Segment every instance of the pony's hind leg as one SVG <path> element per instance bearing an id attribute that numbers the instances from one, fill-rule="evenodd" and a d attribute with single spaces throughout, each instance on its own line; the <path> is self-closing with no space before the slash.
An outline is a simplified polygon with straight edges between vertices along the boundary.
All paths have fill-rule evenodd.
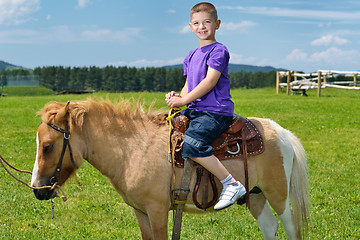
<path id="1" fill-rule="evenodd" d="M 279 218 L 283 225 L 283 227 L 288 238 L 289 239 L 299 239 L 302 237 L 298 236 L 297 237 L 297 232 L 293 223 L 292 214 L 291 208 L 290 207 L 289 202 L 288 200 L 284 211 L 280 216 L 279 214 Z"/>
<path id="2" fill-rule="evenodd" d="M 272 240 L 276 239 L 278 228 L 278 221 L 271 210 L 267 201 L 262 192 L 258 194 L 250 194 L 250 211 L 253 216 L 257 221 L 262 232 L 265 240 Z"/>

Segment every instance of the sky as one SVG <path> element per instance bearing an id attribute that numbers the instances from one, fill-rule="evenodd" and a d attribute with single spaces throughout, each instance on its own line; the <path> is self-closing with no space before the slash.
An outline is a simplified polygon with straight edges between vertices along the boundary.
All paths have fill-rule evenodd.
<path id="1" fill-rule="evenodd" d="M 198 1 L 184 0 L 62 0 L 0 0 L 0 60 L 28 68 L 47 66 L 84 67 L 94 66 L 103 67 L 108 66 L 157 67 L 182 63 L 184 58 L 189 51 L 199 47 L 199 42 L 188 26 L 190 10 Z M 325 70 L 360 71 L 360 0 L 274 0 L 270 1 L 262 0 L 253 1 L 247 0 L 215 0 L 210 2 L 216 6 L 221 24 L 216 34 L 216 40 L 226 45 L 230 53 L 230 63 L 274 67 L 306 72 L 315 72 L 320 69 Z"/>

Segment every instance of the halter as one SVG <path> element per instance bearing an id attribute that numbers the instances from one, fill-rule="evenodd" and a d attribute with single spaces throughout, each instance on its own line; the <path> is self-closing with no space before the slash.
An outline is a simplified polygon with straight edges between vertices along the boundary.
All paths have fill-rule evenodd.
<path id="1" fill-rule="evenodd" d="M 70 133 L 67 122 L 66 125 L 66 129 L 61 129 L 63 128 L 59 127 L 52 123 L 48 122 L 47 125 L 59 132 L 64 134 L 64 137 L 63 146 L 59 161 L 57 165 L 56 170 L 54 175 L 50 180 L 50 184 L 52 185 L 56 183 L 58 183 L 59 179 L 60 171 L 61 173 L 62 164 L 67 145 L 69 149 L 70 158 L 73 164 L 76 168 L 79 168 L 75 162 L 73 158 L 73 156 L 71 146 L 69 141 L 70 135 Z"/>

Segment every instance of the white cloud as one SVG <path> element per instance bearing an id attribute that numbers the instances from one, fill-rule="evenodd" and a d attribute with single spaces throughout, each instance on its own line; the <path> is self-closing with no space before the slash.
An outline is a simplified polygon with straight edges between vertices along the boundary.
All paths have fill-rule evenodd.
<path id="1" fill-rule="evenodd" d="M 287 61 L 306 61 L 308 57 L 307 56 L 307 52 L 306 54 L 303 50 L 299 49 L 294 49 L 286 58 Z"/>
<path id="2" fill-rule="evenodd" d="M 357 51 L 353 50 L 343 50 L 333 47 L 331 47 L 324 51 L 320 52 L 316 52 L 311 55 L 310 56 L 310 60 L 316 62 L 328 63 L 333 64 L 340 63 L 341 61 L 348 62 L 357 58 L 358 58 L 359 54 Z"/>
<path id="3" fill-rule="evenodd" d="M 164 62 L 163 60 L 154 60 L 142 59 L 138 59 L 140 60 L 136 60 L 129 63 L 129 66 L 141 67 L 154 66 L 159 66 L 165 63 Z"/>
<path id="4" fill-rule="evenodd" d="M 179 64 L 183 64 L 184 58 L 185 57 L 179 57 L 177 58 L 171 59 L 167 61 L 166 65 L 172 65 Z"/>
<path id="5" fill-rule="evenodd" d="M 242 54 L 230 53 L 230 63 L 235 64 L 244 64 L 255 65 L 260 66 L 269 65 L 269 63 L 267 59 L 266 58 L 260 59 L 256 57 L 251 56 L 245 57 Z"/>
<path id="6" fill-rule="evenodd" d="M 182 26 L 179 28 L 179 32 L 180 34 L 184 34 L 191 33 L 192 32 L 190 27 L 188 24 L 184 26 Z"/>
<path id="7" fill-rule="evenodd" d="M 238 31 L 245 32 L 250 28 L 256 25 L 257 24 L 251 21 L 243 21 L 238 23 L 229 22 L 225 22 L 221 23 L 220 28 L 220 30 L 229 31 Z"/>
<path id="8" fill-rule="evenodd" d="M 328 34 L 312 41 L 311 44 L 311 45 L 316 46 L 327 46 L 332 44 L 339 45 L 343 45 L 349 43 L 349 41 L 343 38 L 341 38 L 337 36 L 330 34 Z"/>
<path id="9" fill-rule="evenodd" d="M 20 30 L 15 29 L 17 30 L 10 30 L 0 31 L 0 44 L 26 44 L 30 42 L 33 43 L 34 41 L 34 44 L 39 37 L 39 33 L 37 31 L 24 29 L 18 29 Z"/>
<path id="10" fill-rule="evenodd" d="M 131 42 L 135 38 L 141 38 L 141 34 L 142 29 L 138 28 L 126 28 L 121 30 L 99 29 L 74 29 L 65 25 L 61 25 L 39 31 L 23 29 L 18 29 L 12 30 L 0 31 L 0 43 L 25 44 L 55 43 L 64 42 L 116 42 L 127 43 Z"/>
<path id="11" fill-rule="evenodd" d="M 285 17 L 297 18 L 308 19 L 320 19 L 343 20 L 360 20 L 360 11 L 356 11 L 350 12 L 346 11 L 340 11 L 318 10 L 296 9 L 283 8 L 273 7 L 253 7 L 231 6 L 227 6 L 223 9 L 232 10 L 236 10 L 248 13 L 255 14 L 270 16 Z"/>
<path id="12" fill-rule="evenodd" d="M 169 9 L 168 8 L 167 13 L 174 14 L 176 13 L 176 10 L 174 9 Z"/>
<path id="13" fill-rule="evenodd" d="M 118 40 L 122 42 L 130 42 L 132 39 L 137 38 L 141 38 L 141 34 L 140 34 L 142 30 L 141 28 L 125 28 L 124 30 L 118 31 L 112 31 L 114 35 L 115 36 L 113 36 L 115 40 Z"/>
<path id="14" fill-rule="evenodd" d="M 40 0 L 1 0 L 0 3 L 0 24 L 9 25 L 15 25 L 23 23 L 30 20 L 31 18 L 31 14 L 39 10 L 40 8 Z"/>
<path id="15" fill-rule="evenodd" d="M 88 5 L 90 4 L 90 0 L 78 0 L 78 4 L 77 7 L 80 8 L 84 8 Z"/>
<path id="16" fill-rule="evenodd" d="M 358 70 L 358 66 L 360 65 L 360 61 L 358 57 L 360 54 L 360 52 L 356 50 L 343 50 L 335 47 L 331 47 L 323 51 L 311 53 L 308 53 L 303 50 L 299 49 L 294 49 L 286 58 L 286 60 L 283 64 L 284 67 L 296 69 L 306 68 L 314 70 L 321 69 L 346 70 Z M 287 67 L 291 65 L 293 67 Z"/>
<path id="17" fill-rule="evenodd" d="M 156 60 L 140 59 L 128 62 L 124 61 L 119 61 L 115 63 L 110 63 L 107 65 L 121 66 L 125 66 L 136 67 L 140 68 L 141 67 L 161 67 L 169 65 L 182 64 L 183 62 L 183 58 L 181 57 L 182 58 L 178 57 L 180 58 L 176 58 L 168 60 L 160 60 L 158 59 Z"/>

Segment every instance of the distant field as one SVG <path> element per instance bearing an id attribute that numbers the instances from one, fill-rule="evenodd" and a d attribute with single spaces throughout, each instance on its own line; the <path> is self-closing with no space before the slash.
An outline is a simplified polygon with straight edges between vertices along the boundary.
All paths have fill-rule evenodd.
<path id="1" fill-rule="evenodd" d="M 5 86 L 2 92 L 4 94 L 7 96 L 38 96 L 51 95 L 55 93 L 51 90 L 41 86 L 35 87 L 20 87 L 22 86 L 16 87 L 7 87 Z"/>
<path id="2" fill-rule="evenodd" d="M 360 91 L 332 89 L 323 89 L 321 98 L 316 96 L 316 90 L 308 90 L 309 97 L 303 97 L 298 95 L 288 96 L 284 93 L 276 96 L 274 88 L 245 90 L 239 89 L 232 91 L 237 113 L 248 117 L 253 116 L 273 119 L 299 137 L 307 152 L 309 172 L 309 188 L 312 205 L 312 224 L 309 230 L 311 239 L 360 239 Z M 0 239 L 140 239 L 140 232 L 132 208 L 126 205 L 105 177 L 90 165 L 86 161 L 72 179 L 68 181 L 64 188 L 69 200 L 64 203 L 58 198 L 55 202 L 55 219 L 51 219 L 51 201 L 38 201 L 30 190 L 15 181 L 0 167 Z M 45 89 L 32 89 L 30 95 L 26 89 L 5 88 L 3 93 L 8 92 L 8 97 L 0 97 L 0 154 L 16 166 L 22 169 L 32 170 L 36 152 L 35 136 L 40 120 L 36 113 L 40 109 L 49 101 L 58 101 L 79 100 L 89 98 L 108 98 L 115 102 L 120 96 L 127 98 L 141 96 L 147 108 L 156 99 L 155 108 L 167 109 L 164 99 L 164 93 L 132 93 L 120 94 L 99 92 L 89 95 L 56 95 Z M 185 214 L 183 220 L 182 239 L 262 239 L 262 235 L 256 222 L 244 206 L 234 206 L 215 214 L 199 215 Z M 287 239 L 280 224 L 278 239 Z M 172 220 L 170 212 L 169 223 L 169 235 L 171 235 Z M 22 177 L 30 183 L 30 178 L 26 175 Z"/>

